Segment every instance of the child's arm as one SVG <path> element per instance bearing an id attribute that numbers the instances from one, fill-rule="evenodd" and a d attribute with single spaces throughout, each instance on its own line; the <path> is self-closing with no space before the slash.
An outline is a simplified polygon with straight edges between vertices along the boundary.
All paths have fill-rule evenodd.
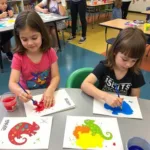
<path id="1" fill-rule="evenodd" d="M 44 99 L 44 104 L 46 108 L 47 108 L 51 107 L 54 103 L 54 93 L 56 89 L 57 88 L 60 81 L 60 78 L 58 66 L 57 62 L 54 62 L 51 66 L 51 82 L 50 84 L 44 93 L 43 97 Z"/>
<path id="2" fill-rule="evenodd" d="M 131 91 L 131 96 L 135 96 L 140 97 L 140 88 L 132 88 Z"/>
<path id="3" fill-rule="evenodd" d="M 118 98 L 117 96 L 114 96 L 108 93 L 98 89 L 98 88 L 93 85 L 95 84 L 97 80 L 96 76 L 92 73 L 91 73 L 83 82 L 81 86 L 81 89 L 87 94 L 93 97 L 98 100 L 102 99 L 108 104 L 113 107 L 121 106 L 123 98 L 122 100 L 122 98 Z"/>
<path id="4" fill-rule="evenodd" d="M 22 90 L 18 84 L 20 76 L 20 71 L 13 69 L 11 71 L 9 82 L 9 87 L 10 91 L 11 91 L 18 96 L 21 101 L 25 102 L 29 101 L 32 97 L 29 90 L 27 90 L 28 94 L 27 94 Z"/>
<path id="5" fill-rule="evenodd" d="M 35 6 L 35 10 L 39 12 L 46 13 L 44 14 L 50 13 L 47 11 L 49 10 L 45 8 L 43 9 L 44 6 L 42 2 L 41 2 Z"/>
<path id="6" fill-rule="evenodd" d="M 66 10 L 64 6 L 62 4 L 61 0 L 56 0 L 58 5 L 60 15 L 63 16 L 67 15 L 66 14 Z"/>
<path id="7" fill-rule="evenodd" d="M 4 13 L 0 14 L 0 19 L 8 17 L 7 16 L 7 12 L 2 12 Z"/>

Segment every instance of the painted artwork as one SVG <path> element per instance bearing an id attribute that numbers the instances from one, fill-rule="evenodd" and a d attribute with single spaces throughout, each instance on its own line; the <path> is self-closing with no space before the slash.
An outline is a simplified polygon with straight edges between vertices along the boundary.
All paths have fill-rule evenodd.
<path id="1" fill-rule="evenodd" d="M 52 117 L 33 117 L 35 118 L 27 117 L 4 117 L 0 125 L 0 149 L 42 149 L 48 149 L 50 137 L 51 128 L 52 124 Z"/>
<path id="2" fill-rule="evenodd" d="M 53 20 L 58 18 L 51 13 L 48 14 L 38 13 L 40 17 L 41 17 L 44 22 L 47 21 L 49 21 L 50 19 Z"/>
<path id="3" fill-rule="evenodd" d="M 72 116 L 68 116 L 67 119 L 66 123 L 64 139 L 63 148 L 79 149 L 88 150 L 123 150 L 123 146 L 120 134 L 118 125 L 117 120 L 116 118 L 112 118 L 94 117 L 84 117 Z"/>
<path id="4" fill-rule="evenodd" d="M 8 18 L 3 18 L 5 19 L 0 19 L 0 28 L 8 27 L 14 25 L 15 21 L 15 18 L 10 18 L 12 19 Z"/>
<path id="5" fill-rule="evenodd" d="M 56 91 L 54 95 L 55 102 L 56 103 L 49 108 L 47 109 L 44 108 L 44 103 L 42 99 L 42 94 L 34 96 L 33 95 L 33 99 L 37 101 L 39 103 L 40 107 L 35 107 L 37 106 L 33 105 L 32 101 L 30 101 L 26 103 L 24 103 L 25 108 L 26 116 L 42 116 L 54 113 L 61 111 L 67 110 L 70 109 L 75 108 L 75 104 L 74 103 L 71 99 L 70 97 L 65 90 L 66 89 L 63 89 Z"/>
<path id="6" fill-rule="evenodd" d="M 142 119 L 142 116 L 138 101 L 137 97 L 126 96 L 122 96 L 121 94 L 122 99 L 123 97 L 124 99 L 121 107 L 116 107 L 114 108 L 110 106 L 102 101 L 94 100 L 93 105 L 93 113 L 96 114 L 100 114 L 112 116 L 119 117 L 133 118 Z"/>

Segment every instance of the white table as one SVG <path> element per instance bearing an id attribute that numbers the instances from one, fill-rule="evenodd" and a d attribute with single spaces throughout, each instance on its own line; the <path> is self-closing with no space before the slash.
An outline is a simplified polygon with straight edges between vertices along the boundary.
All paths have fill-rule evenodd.
<path id="1" fill-rule="evenodd" d="M 63 149 L 63 144 L 65 128 L 66 120 L 67 115 L 74 116 L 95 116 L 100 117 L 105 115 L 95 115 L 92 113 L 93 105 L 93 99 L 85 94 L 79 89 L 66 89 L 67 92 L 71 98 L 74 102 L 76 106 L 74 109 L 72 109 L 52 114 L 53 118 L 53 122 L 52 126 L 51 135 L 49 143 L 49 149 L 47 150 L 72 150 L 70 149 Z M 143 116 L 143 120 L 133 119 L 121 118 L 117 118 L 121 135 L 124 146 L 124 148 L 128 139 L 134 136 L 137 136 L 145 138 L 146 140 L 150 142 L 150 108 L 149 110 L 150 104 L 150 100 L 148 100 L 140 99 L 139 102 L 141 110 Z M 17 110 L 12 113 L 8 113 L 3 107 L 1 103 L 0 104 L 0 121 L 1 121 L 3 117 L 23 117 L 25 116 L 25 112 L 23 104 L 20 102 Z M 42 94 L 44 90 L 36 90 L 32 91 L 33 95 L 38 94 Z M 107 116 L 105 116 L 105 117 L 109 117 Z"/>

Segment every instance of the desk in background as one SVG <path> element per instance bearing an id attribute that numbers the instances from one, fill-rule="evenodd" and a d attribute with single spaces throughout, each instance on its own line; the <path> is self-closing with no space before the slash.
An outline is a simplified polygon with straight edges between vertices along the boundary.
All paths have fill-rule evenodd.
<path id="1" fill-rule="evenodd" d="M 95 115 L 92 113 L 93 105 L 93 99 L 85 94 L 79 89 L 66 89 L 67 92 L 71 98 L 74 102 L 76 106 L 74 109 L 67 110 L 65 111 L 52 114 L 53 118 L 52 128 L 51 133 L 49 144 L 49 149 L 47 150 L 70 150 L 68 149 L 63 148 L 63 144 L 65 128 L 66 120 L 67 115 L 74 116 L 86 116 L 107 117 L 109 116 L 99 115 Z M 124 146 L 124 148 L 128 139 L 134 136 L 144 137 L 147 141 L 150 141 L 150 126 L 149 128 L 150 122 L 150 116 L 149 118 L 150 111 L 149 107 L 150 105 L 150 101 L 141 99 L 140 98 L 139 102 L 141 110 L 143 116 L 143 120 L 133 119 L 121 118 L 117 118 L 121 135 Z M 25 116 L 25 112 L 23 104 L 19 102 L 17 110 L 12 113 L 10 113 L 6 112 L 5 107 L 4 109 L 1 102 L 0 104 L 0 121 L 2 121 L 3 117 L 23 117 Z M 42 94 L 44 90 L 36 90 L 32 91 L 33 95 L 40 94 Z"/>
<path id="2" fill-rule="evenodd" d="M 116 30 L 121 30 L 130 26 L 126 25 L 124 25 L 128 22 L 134 22 L 132 20 L 120 19 L 115 19 L 113 20 L 108 21 L 101 23 L 98 24 L 101 26 L 103 26 L 107 28 L 107 27 L 109 28 L 118 29 Z M 145 33 L 143 34 L 150 35 L 150 31 L 144 31 L 144 24 L 138 24 L 140 25 L 136 27 L 140 29 Z"/>
<path id="3" fill-rule="evenodd" d="M 101 8 L 103 6 L 105 6 L 108 5 L 106 6 L 111 5 L 113 4 L 113 1 L 109 1 L 105 3 L 100 1 L 97 2 L 97 4 L 94 4 L 94 1 L 92 5 L 90 1 L 88 1 L 87 4 L 87 12 L 90 14 L 92 14 L 92 29 L 94 25 L 94 14 L 96 13 L 100 13 L 102 11 Z"/>
<path id="4" fill-rule="evenodd" d="M 150 10 L 145 11 L 141 12 L 143 14 L 150 15 Z"/>

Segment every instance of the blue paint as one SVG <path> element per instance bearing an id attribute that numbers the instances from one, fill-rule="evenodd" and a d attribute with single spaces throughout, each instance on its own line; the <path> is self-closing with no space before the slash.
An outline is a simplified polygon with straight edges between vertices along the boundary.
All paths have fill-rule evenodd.
<path id="1" fill-rule="evenodd" d="M 134 112 L 133 111 L 129 104 L 124 101 L 123 101 L 122 105 L 122 109 L 121 107 L 116 107 L 114 108 L 105 103 L 104 105 L 104 109 L 105 108 L 109 110 L 112 110 L 112 114 L 117 115 L 120 113 L 127 114 L 125 115 L 130 115 Z"/>
<path id="2" fill-rule="evenodd" d="M 128 150 L 144 150 L 144 149 L 138 146 L 132 146 L 128 148 L 130 149 Z"/>
<path id="3" fill-rule="evenodd" d="M 0 24 L 0 28 L 2 28 L 6 26 L 4 24 Z"/>

